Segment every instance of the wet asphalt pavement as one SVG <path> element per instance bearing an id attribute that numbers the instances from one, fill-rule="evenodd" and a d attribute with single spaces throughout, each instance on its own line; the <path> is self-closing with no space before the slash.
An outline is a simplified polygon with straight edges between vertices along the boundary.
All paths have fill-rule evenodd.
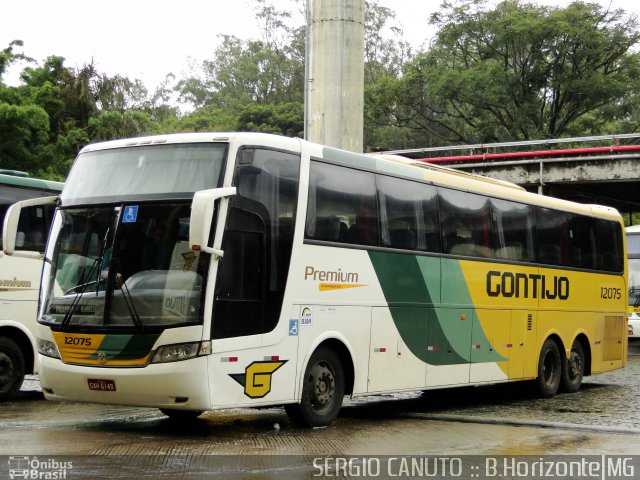
<path id="1" fill-rule="evenodd" d="M 574 394 L 560 394 L 551 399 L 534 399 L 526 385 L 512 384 L 396 394 L 346 400 L 340 416 L 331 427 L 311 430 L 298 429 L 291 424 L 282 408 L 234 409 L 206 413 L 194 422 L 181 424 L 164 417 L 158 410 L 137 408 L 44 401 L 36 376 L 28 378 L 17 398 L 0 406 L 0 456 L 7 458 L 73 458 L 76 462 L 75 470 L 68 469 L 66 478 L 129 478 L 140 475 L 173 478 L 192 478 L 196 472 L 209 479 L 215 471 L 224 477 L 249 478 L 296 478 L 300 472 L 282 463 L 283 458 L 294 458 L 294 465 L 302 462 L 303 476 L 313 477 L 318 471 L 310 467 L 317 456 L 388 455 L 640 455 L 640 341 L 630 343 L 628 368 L 586 378 L 581 390 Z M 0 479 L 7 472 L 0 457 Z M 234 465 L 233 471 L 224 473 L 228 465 Z"/>

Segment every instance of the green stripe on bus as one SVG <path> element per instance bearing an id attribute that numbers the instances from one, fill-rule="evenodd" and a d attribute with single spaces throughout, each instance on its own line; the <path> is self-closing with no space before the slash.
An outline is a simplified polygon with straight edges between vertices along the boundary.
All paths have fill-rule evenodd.
<path id="1" fill-rule="evenodd" d="M 451 259 L 442 259 L 442 269 L 446 271 L 447 284 L 441 287 L 446 290 L 448 303 L 460 305 L 469 310 L 469 318 L 461 324 L 460 317 L 460 308 L 434 308 L 440 303 L 441 259 L 437 257 L 420 256 L 373 251 L 368 251 L 396 327 L 403 341 L 414 355 L 421 360 L 433 365 L 445 365 L 471 363 L 471 334 L 472 318 L 476 317 L 471 297 L 458 261 Z M 494 351 L 482 355 L 474 354 L 474 362 L 490 362 L 506 360 Z M 473 332 L 473 341 L 489 343 L 478 321 Z"/>
<path id="2" fill-rule="evenodd" d="M 135 335 L 106 335 L 96 352 L 88 358 L 94 359 L 98 359 L 98 351 L 105 353 L 108 360 L 131 360 L 143 358 L 148 355 L 160 334 L 146 334 L 142 335 L 139 334 Z"/>

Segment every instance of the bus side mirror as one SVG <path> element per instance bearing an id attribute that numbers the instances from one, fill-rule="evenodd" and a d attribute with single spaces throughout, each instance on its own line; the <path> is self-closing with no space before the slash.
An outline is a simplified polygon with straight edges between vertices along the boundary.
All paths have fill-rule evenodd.
<path id="1" fill-rule="evenodd" d="M 216 235 L 213 247 L 209 247 L 208 244 L 215 206 L 215 201 L 219 199 L 228 201 L 228 198 L 236 194 L 236 187 L 225 187 L 215 189 L 196 191 L 194 197 L 191 209 L 189 233 L 189 244 L 192 250 L 197 250 L 212 254 L 222 258 L 223 252 L 217 242 L 221 240 L 221 235 Z"/>
<path id="2" fill-rule="evenodd" d="M 57 201 L 58 196 L 51 196 L 49 197 L 39 197 L 18 202 L 10 206 L 5 215 L 3 226 L 2 238 L 3 242 L 3 250 L 5 254 L 23 258 L 42 259 L 42 254 L 36 251 L 16 250 L 23 246 L 25 242 L 25 232 L 19 231 L 21 213 L 25 208 L 44 205 L 55 205 Z"/>

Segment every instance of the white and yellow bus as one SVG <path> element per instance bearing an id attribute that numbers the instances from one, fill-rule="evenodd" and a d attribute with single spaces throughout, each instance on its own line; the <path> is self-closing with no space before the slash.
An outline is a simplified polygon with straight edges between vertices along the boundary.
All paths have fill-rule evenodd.
<path id="1" fill-rule="evenodd" d="M 21 216 L 16 218 L 11 227 L 14 231 L 14 248 L 9 251 L 0 238 L 0 402 L 9 399 L 21 388 L 25 374 L 37 373 L 35 330 L 36 326 L 37 305 L 44 249 L 55 206 L 52 201 L 62 191 L 62 183 L 32 178 L 23 172 L 8 170 L 0 170 L 0 226 L 3 232 L 8 220 L 4 215 L 12 204 L 19 201 L 25 201 Z M 29 202 L 40 203 L 41 198 L 51 196 L 46 206 L 41 204 L 29 206 Z"/>
<path id="2" fill-rule="evenodd" d="M 46 253 L 39 320 L 40 379 L 46 398 L 161 408 L 168 416 L 189 417 L 210 409 L 283 405 L 295 423 L 307 426 L 328 425 L 338 414 L 344 397 L 534 379 L 541 396 L 579 389 L 583 377 L 625 366 L 627 287 L 623 223 L 615 209 L 572 203 L 529 193 L 512 185 L 437 168 L 421 168 L 412 162 L 350 153 L 296 139 L 253 133 L 160 135 L 91 145 L 80 151 L 61 195 Z"/>
<path id="3" fill-rule="evenodd" d="M 640 338 L 640 225 L 635 225 L 626 228 L 625 231 L 627 241 L 628 257 L 628 273 L 629 293 L 628 330 L 629 338 L 635 339 Z"/>

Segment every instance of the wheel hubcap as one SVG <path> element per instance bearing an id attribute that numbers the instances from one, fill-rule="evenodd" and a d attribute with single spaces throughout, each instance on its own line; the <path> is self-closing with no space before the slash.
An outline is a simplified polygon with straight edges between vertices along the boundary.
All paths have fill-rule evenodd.
<path id="1" fill-rule="evenodd" d="M 572 351 L 568 362 L 569 366 L 569 374 L 572 379 L 579 377 L 580 373 L 581 373 L 582 363 L 581 357 L 574 351 Z"/>
<path id="2" fill-rule="evenodd" d="M 315 400 L 313 404 L 321 409 L 330 405 L 335 395 L 336 386 L 335 385 L 335 378 L 332 370 L 325 365 L 319 364 L 315 364 L 311 372 L 311 376 L 310 380 L 312 381 Z"/>

